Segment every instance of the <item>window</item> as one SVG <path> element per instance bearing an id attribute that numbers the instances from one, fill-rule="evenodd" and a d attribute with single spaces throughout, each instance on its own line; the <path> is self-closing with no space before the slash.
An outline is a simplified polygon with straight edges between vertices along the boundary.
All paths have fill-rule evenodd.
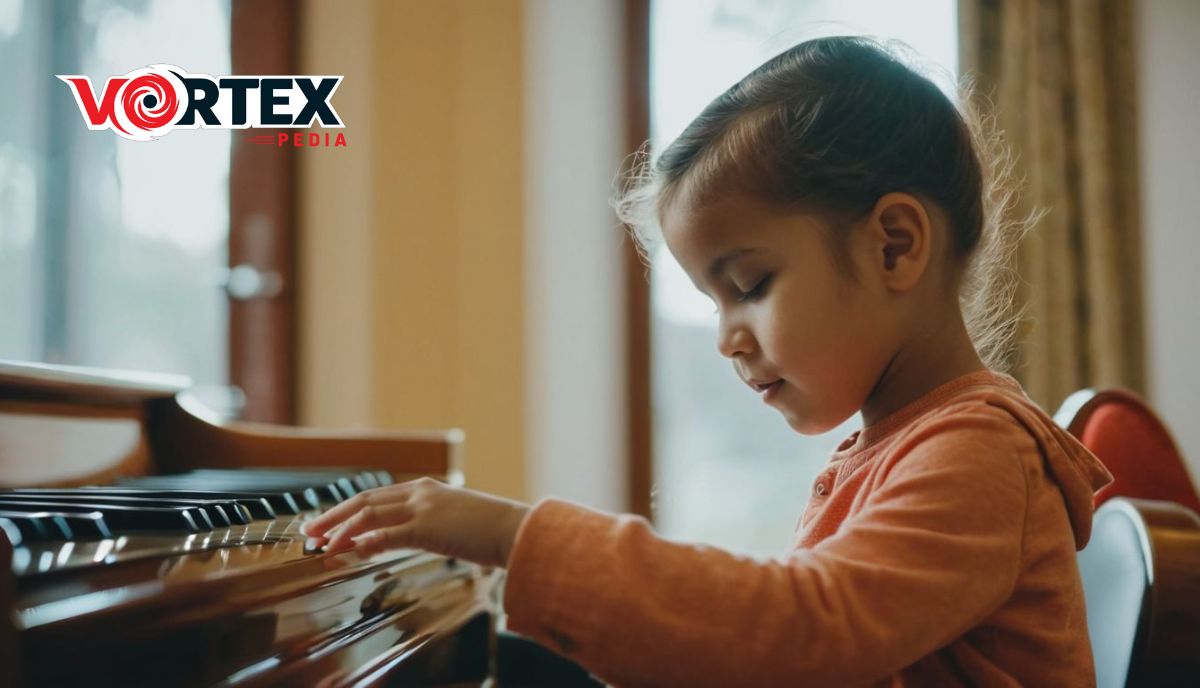
<path id="1" fill-rule="evenodd" d="M 713 543 L 733 550 L 768 555 L 786 551 L 816 477 L 839 442 L 862 423 L 857 416 L 824 436 L 808 437 L 796 433 L 737 378 L 731 363 L 716 352 L 716 321 L 711 302 L 697 292 L 666 250 L 661 247 L 652 259 L 651 310 L 653 429 L 653 514 L 657 529 L 670 538 Z M 718 94 L 767 59 L 800 41 L 824 35 L 865 34 L 902 40 L 953 76 L 957 69 L 957 21 L 955 0 L 898 3 L 887 0 L 809 1 L 775 0 L 655 0 L 651 6 L 650 94 L 651 136 L 654 150 L 661 150 Z"/>
<path id="2" fill-rule="evenodd" d="M 7 86 L 0 113 L 0 358 L 181 373 L 202 384 L 228 384 L 228 306 L 220 281 L 227 262 L 229 226 L 230 131 L 226 130 L 179 130 L 151 143 L 128 141 L 110 133 L 88 131 L 68 87 L 53 76 L 57 74 L 85 74 L 99 90 L 107 78 L 154 63 L 174 63 L 193 73 L 230 74 L 230 0 L 48 0 L 0 0 L 0 82 Z"/>

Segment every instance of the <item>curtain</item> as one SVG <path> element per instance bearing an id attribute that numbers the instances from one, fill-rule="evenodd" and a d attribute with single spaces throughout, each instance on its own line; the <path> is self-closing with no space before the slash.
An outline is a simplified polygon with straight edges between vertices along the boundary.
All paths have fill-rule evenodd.
<path id="1" fill-rule="evenodd" d="M 1124 387 L 1144 394 L 1141 252 L 1135 88 L 1130 1 L 1126 0 L 959 0 L 961 72 L 975 76 L 977 94 L 989 97 L 998 127 L 1015 157 L 1014 175 L 1025 182 L 1011 212 L 1022 218 L 1040 210 L 1045 213 L 1018 246 L 1015 267 L 1020 280 L 1016 295 L 1017 309 L 1025 309 L 1008 356 L 1012 372 L 1035 401 L 1052 412 L 1070 392 L 1086 387 Z"/>

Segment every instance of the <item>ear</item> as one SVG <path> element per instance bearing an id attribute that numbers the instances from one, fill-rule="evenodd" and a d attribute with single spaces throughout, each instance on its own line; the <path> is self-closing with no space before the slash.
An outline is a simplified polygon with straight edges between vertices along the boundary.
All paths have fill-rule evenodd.
<path id="1" fill-rule="evenodd" d="M 907 292 L 917 284 L 927 267 L 930 259 L 932 242 L 932 226 L 923 204 L 915 196 L 900 192 L 892 192 L 881 197 L 877 202 L 868 221 L 869 237 L 872 253 L 872 268 L 878 271 L 887 287 L 892 291 Z"/>

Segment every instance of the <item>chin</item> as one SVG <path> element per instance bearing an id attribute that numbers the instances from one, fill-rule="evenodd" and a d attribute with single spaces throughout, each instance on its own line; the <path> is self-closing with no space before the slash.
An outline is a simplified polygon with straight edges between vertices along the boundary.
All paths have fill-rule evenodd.
<path id="1" fill-rule="evenodd" d="M 797 417 L 791 414 L 786 414 L 785 419 L 789 426 L 798 433 L 808 436 L 813 436 L 822 434 L 835 426 L 826 426 L 820 423 L 814 423 L 812 419 Z"/>
<path id="2" fill-rule="evenodd" d="M 838 414 L 821 418 L 810 416 L 802 416 L 792 413 L 784 413 L 785 420 L 792 429 L 801 434 L 808 436 L 822 435 L 836 428 L 854 414 L 852 412 L 844 415 Z"/>

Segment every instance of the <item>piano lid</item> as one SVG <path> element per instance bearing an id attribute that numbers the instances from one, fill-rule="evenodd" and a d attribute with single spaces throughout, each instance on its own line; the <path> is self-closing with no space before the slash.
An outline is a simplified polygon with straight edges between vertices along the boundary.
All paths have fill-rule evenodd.
<path id="1" fill-rule="evenodd" d="M 0 361 L 0 487 L 60 487 L 107 483 L 124 476 L 180 472 L 203 467 L 218 468 L 324 466 L 332 460 L 349 465 L 378 467 L 392 472 L 442 477 L 455 484 L 462 484 L 462 431 L 456 428 L 386 430 L 364 429 L 326 430 L 229 420 L 209 411 L 188 389 L 189 379 L 179 376 L 7 361 Z"/>
<path id="2" fill-rule="evenodd" d="M 0 359 L 0 398 L 21 398 L 58 399 L 66 401 L 90 401 L 94 403 L 135 403 L 150 399 L 170 397 L 192 385 L 187 376 L 122 370 L 112 370 Z"/>

